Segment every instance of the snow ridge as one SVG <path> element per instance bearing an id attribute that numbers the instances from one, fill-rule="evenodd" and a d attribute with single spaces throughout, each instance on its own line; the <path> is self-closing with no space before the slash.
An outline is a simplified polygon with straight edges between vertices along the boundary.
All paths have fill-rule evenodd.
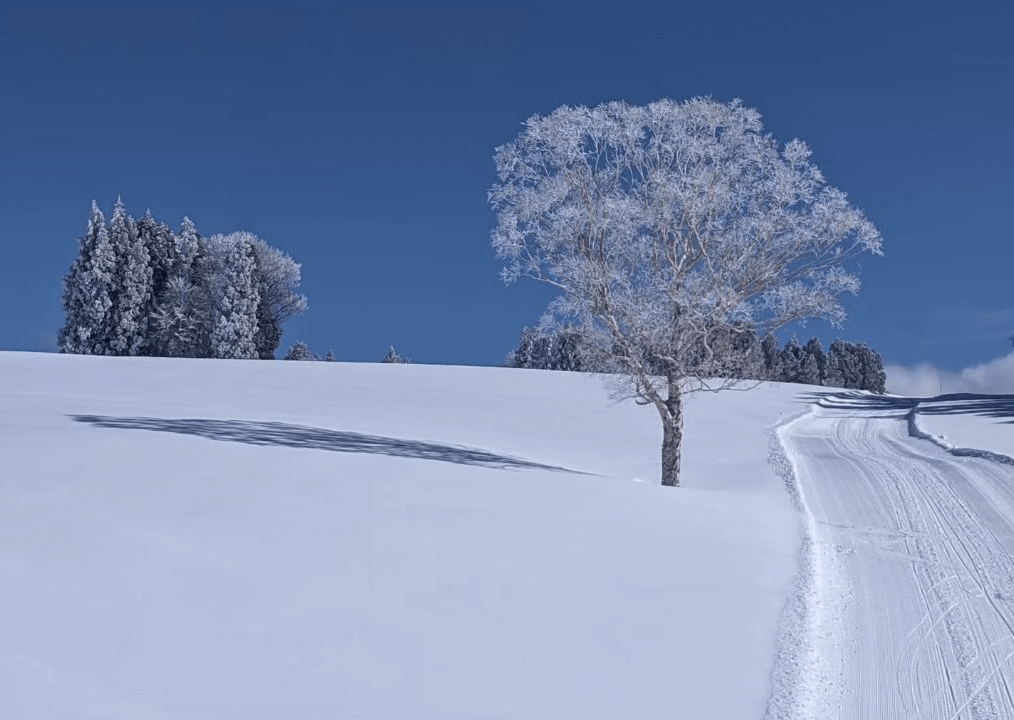
<path id="1" fill-rule="evenodd" d="M 1014 465 L 1014 457 L 983 449 L 957 447 L 947 441 L 944 435 L 931 434 L 923 429 L 919 422 L 919 405 L 915 405 L 907 414 L 908 429 L 911 436 L 929 441 L 955 456 L 970 457 L 976 457 L 1008 465 Z"/>
<path id="2" fill-rule="evenodd" d="M 834 597 L 833 589 L 843 598 L 840 569 L 835 567 L 834 552 L 816 542 L 815 520 L 799 482 L 795 462 L 782 438 L 789 427 L 814 412 L 812 407 L 781 422 L 769 433 L 769 463 L 784 482 L 792 503 L 802 514 L 802 539 L 799 556 L 799 569 L 781 618 L 774 665 L 771 675 L 772 688 L 764 720 L 802 720 L 830 716 L 829 711 L 840 706 L 844 691 L 841 645 L 842 628 L 835 626 L 842 616 L 827 600 Z"/>

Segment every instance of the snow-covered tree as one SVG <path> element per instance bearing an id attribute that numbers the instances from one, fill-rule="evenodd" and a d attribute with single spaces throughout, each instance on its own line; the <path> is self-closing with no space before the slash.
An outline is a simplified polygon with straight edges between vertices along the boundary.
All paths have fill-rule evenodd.
<path id="1" fill-rule="evenodd" d="M 288 255 L 251 233 L 243 233 L 253 248 L 256 261 L 256 273 L 260 300 L 257 311 L 258 327 L 256 341 L 258 356 L 263 359 L 273 359 L 283 334 L 282 326 L 285 321 L 306 311 L 308 305 L 306 297 L 298 292 L 301 279 L 301 266 Z"/>
<path id="2" fill-rule="evenodd" d="M 152 341 L 151 353 L 164 357 L 208 357 L 208 319 L 210 315 L 207 292 L 182 276 L 174 276 L 169 279 L 160 296 L 158 304 L 149 321 Z"/>
<path id="3" fill-rule="evenodd" d="M 325 361 L 330 362 L 335 362 L 336 360 L 335 354 L 334 354 L 333 350 L 329 349 L 326 355 L 325 360 Z"/>
<path id="4" fill-rule="evenodd" d="M 411 361 L 404 358 L 397 353 L 393 345 L 392 345 L 387 353 L 381 362 L 399 364 L 410 363 Z"/>
<path id="5" fill-rule="evenodd" d="M 204 240 L 198 233 L 192 221 L 184 216 L 178 236 L 164 223 L 159 223 L 157 233 L 160 243 L 172 243 L 172 248 L 168 253 L 173 257 L 165 287 L 156 296 L 155 309 L 149 324 L 152 328 L 152 354 L 163 356 L 203 358 L 212 357 L 210 337 L 214 322 L 212 293 L 216 270 Z"/>
<path id="6" fill-rule="evenodd" d="M 308 344 L 303 341 L 296 341 L 289 349 L 283 359 L 294 361 L 311 361 L 319 359 L 309 349 Z"/>
<path id="7" fill-rule="evenodd" d="M 148 329 L 147 314 L 152 298 L 152 273 L 148 249 L 139 237 L 137 224 L 128 215 L 122 200 L 118 198 L 109 222 L 109 238 L 117 259 L 110 317 L 108 353 L 115 355 L 139 355 L 146 349 Z"/>
<path id="8" fill-rule="evenodd" d="M 509 283 L 527 275 L 561 291 L 551 303 L 540 326 L 546 331 L 573 324 L 582 336 L 584 353 L 598 365 L 626 375 L 626 393 L 656 409 L 663 423 L 662 484 L 679 484 L 685 392 L 730 388 L 737 381 L 718 379 L 728 362 L 710 347 L 715 336 L 746 325 L 763 335 L 796 320 L 818 317 L 839 325 L 846 316 L 839 295 L 859 290 L 859 279 L 842 264 L 860 251 L 883 252 L 880 233 L 809 161 L 810 149 L 799 139 L 781 145 L 763 130 L 759 113 L 736 100 L 728 104 L 697 97 L 684 102 L 664 100 L 640 107 L 616 101 L 596 107 L 561 107 L 548 116 L 532 116 L 516 139 L 498 148 L 495 157 L 500 182 L 490 189 L 489 199 L 499 218 L 491 240 L 498 257 L 508 261 L 501 277 Z M 661 378 L 652 375 L 652 367 L 662 370 Z"/>
<path id="9" fill-rule="evenodd" d="M 153 319 L 158 311 L 160 299 L 166 294 L 168 285 L 174 274 L 174 269 L 177 263 L 176 240 L 168 226 L 156 222 L 148 209 L 142 218 L 137 221 L 138 242 L 147 250 L 151 271 L 151 288 L 148 301 L 142 314 L 146 338 L 146 355 L 159 356 L 164 354 L 159 346 L 157 322 Z"/>
<path id="10" fill-rule="evenodd" d="M 777 339 L 773 334 L 767 334 L 761 342 L 761 355 L 763 366 L 761 372 L 762 379 L 774 381 L 780 381 L 782 371 L 780 363 L 780 350 Z"/>
<path id="11" fill-rule="evenodd" d="M 196 282 L 191 275 L 194 262 L 201 253 L 201 240 L 194 223 L 185 215 L 181 223 L 179 234 L 175 236 L 176 254 L 176 261 L 173 268 L 173 275 L 182 277 L 191 282 Z"/>
<path id="12" fill-rule="evenodd" d="M 813 336 L 803 348 L 802 377 L 800 381 L 805 384 L 824 385 L 827 375 L 827 356 L 818 337 Z"/>
<path id="13" fill-rule="evenodd" d="M 840 339 L 835 339 L 829 347 L 828 356 L 827 386 L 851 389 L 859 389 L 861 384 L 862 376 L 859 360 L 855 353 L 853 344 Z"/>
<path id="14" fill-rule="evenodd" d="M 211 293 L 214 320 L 210 336 L 211 356 L 218 358 L 247 359 L 258 357 L 255 339 L 258 326 L 257 319 L 257 309 L 260 299 L 256 274 L 256 263 L 254 251 L 247 237 L 240 233 L 227 235 L 215 235 L 208 239 L 209 250 L 214 263 L 215 272 Z"/>
<path id="15" fill-rule="evenodd" d="M 63 281 L 62 305 L 66 314 L 64 326 L 59 330 L 58 341 L 60 352 L 82 354 L 107 354 L 108 348 L 106 333 L 109 326 L 117 263 L 115 253 L 109 238 L 104 216 L 93 200 L 86 233 L 79 241 L 79 253 Z"/>
<path id="16" fill-rule="evenodd" d="M 803 369 L 804 351 L 797 338 L 794 334 L 783 348 L 780 354 L 781 381 L 789 383 L 802 383 Z"/>
<path id="17" fill-rule="evenodd" d="M 505 362 L 505 366 L 517 368 L 580 371 L 585 370 L 585 364 L 582 358 L 580 334 L 571 328 L 564 328 L 554 333 L 544 333 L 534 328 L 524 327 L 520 335 L 518 348 L 508 355 Z"/>
<path id="18" fill-rule="evenodd" d="M 856 353 L 858 357 L 861 376 L 859 388 L 876 393 L 885 393 L 886 375 L 883 366 L 883 359 L 880 353 L 861 343 L 856 346 Z"/>

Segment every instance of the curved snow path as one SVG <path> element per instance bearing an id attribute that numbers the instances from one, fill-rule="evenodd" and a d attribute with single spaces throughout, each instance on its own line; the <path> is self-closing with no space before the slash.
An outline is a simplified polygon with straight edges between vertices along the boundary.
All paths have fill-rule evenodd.
<path id="1" fill-rule="evenodd" d="M 783 427 L 779 434 L 794 468 L 809 527 L 816 576 L 811 583 L 809 642 L 827 647 L 827 633 L 838 635 L 822 672 L 802 669 L 810 677 L 825 676 L 818 682 L 804 680 L 800 695 L 832 712 L 827 717 L 870 720 L 893 718 L 944 720 L 1014 718 L 1014 467 L 979 458 L 956 457 L 929 442 L 908 436 L 907 410 L 820 407 Z"/>

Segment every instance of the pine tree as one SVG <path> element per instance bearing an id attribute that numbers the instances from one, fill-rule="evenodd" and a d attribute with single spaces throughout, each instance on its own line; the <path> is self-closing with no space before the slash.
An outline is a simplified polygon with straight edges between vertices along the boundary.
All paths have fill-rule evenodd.
<path id="1" fill-rule="evenodd" d="M 801 382 L 803 367 L 803 349 L 795 335 L 786 343 L 779 356 L 779 363 L 781 370 L 781 382 L 796 383 Z"/>
<path id="2" fill-rule="evenodd" d="M 822 385 L 826 375 L 827 358 L 818 337 L 812 337 L 803 348 L 799 379 L 796 381 L 803 384 L 816 385 Z"/>
<path id="3" fill-rule="evenodd" d="M 837 339 L 830 344 L 828 356 L 827 386 L 849 389 L 859 389 L 861 382 L 861 372 L 857 366 L 857 362 L 852 344 L 840 339 Z"/>
<path id="4" fill-rule="evenodd" d="M 880 353 L 863 344 L 858 344 L 857 351 L 861 373 L 860 389 L 866 390 L 876 393 L 884 393 L 886 388 L 886 374 L 883 368 L 883 359 Z"/>
<path id="5" fill-rule="evenodd" d="M 254 251 L 247 240 L 241 237 L 213 236 L 209 242 L 218 272 L 214 280 L 212 297 L 214 314 L 214 322 L 210 338 L 212 356 L 218 358 L 249 359 L 258 357 L 255 339 L 257 328 L 257 307 L 260 299 L 256 280 Z"/>
<path id="6" fill-rule="evenodd" d="M 109 331 L 109 355 L 139 355 L 144 350 L 147 340 L 147 321 L 145 315 L 151 301 L 152 285 L 152 272 L 148 250 L 140 240 L 136 223 L 128 216 L 122 200 L 118 198 L 109 225 L 109 238 L 117 258 Z"/>
<path id="7" fill-rule="evenodd" d="M 762 375 L 764 380 L 777 381 L 781 381 L 780 351 L 777 339 L 773 334 L 767 334 L 761 342 Z"/>
<path id="8" fill-rule="evenodd" d="M 283 359 L 291 361 L 311 361 L 319 359 L 313 355 L 308 346 L 304 341 L 296 341 L 289 349 Z M 329 353 L 329 354 L 333 361 L 333 354 Z"/>
<path id="9" fill-rule="evenodd" d="M 816 337 L 812 337 L 808 342 L 804 350 L 812 354 L 815 359 L 818 371 L 819 383 L 823 385 L 827 377 L 828 369 L 828 357 L 822 346 L 821 341 Z"/>
<path id="10" fill-rule="evenodd" d="M 403 364 L 412 362 L 411 361 L 403 358 L 397 353 L 393 345 L 392 345 L 387 354 L 382 360 L 381 362 L 386 363 Z"/>
<path id="11" fill-rule="evenodd" d="M 335 355 L 333 351 L 329 349 L 325 358 L 325 361 L 331 362 L 335 362 L 336 360 Z"/>
<path id="12" fill-rule="evenodd" d="M 185 278 L 188 282 L 197 282 L 191 275 L 194 264 L 201 252 L 201 247 L 200 237 L 193 223 L 188 216 L 184 216 L 179 233 L 175 237 L 176 253 L 175 251 L 176 260 L 173 270 L 173 275 Z"/>
<path id="13" fill-rule="evenodd" d="M 64 326 L 59 330 L 58 341 L 60 352 L 83 354 L 107 354 L 107 343 L 105 333 L 108 326 L 116 267 L 116 257 L 110 242 L 104 216 L 93 200 L 86 235 L 79 240 L 79 253 L 63 281 L 62 305 L 66 314 Z"/>
<path id="14" fill-rule="evenodd" d="M 207 319 L 209 312 L 206 293 L 184 277 L 174 276 L 169 279 L 160 297 L 158 305 L 150 320 L 154 352 L 163 357 L 208 357 L 207 353 L 204 349 L 207 344 Z"/>
<path id="15" fill-rule="evenodd" d="M 151 270 L 151 290 L 148 303 L 143 313 L 143 325 L 146 329 L 146 354 L 153 356 L 164 356 L 164 348 L 160 345 L 158 327 L 155 317 L 159 309 L 160 301 L 166 294 L 169 281 L 174 275 L 177 262 L 176 240 L 167 225 L 156 223 L 149 209 L 137 223 L 138 241 L 147 249 Z"/>

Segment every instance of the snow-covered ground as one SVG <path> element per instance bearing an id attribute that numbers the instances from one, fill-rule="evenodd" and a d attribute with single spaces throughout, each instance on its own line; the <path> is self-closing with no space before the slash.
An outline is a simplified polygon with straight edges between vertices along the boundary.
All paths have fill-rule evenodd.
<path id="1" fill-rule="evenodd" d="M 1014 464 L 1014 395 L 953 394 L 921 401 L 916 409 L 916 420 L 918 429 L 931 436 L 944 448 L 958 451 L 979 450 L 1003 456 Z"/>
<path id="2" fill-rule="evenodd" d="M 682 490 L 658 487 L 661 426 L 650 408 L 610 403 L 599 379 L 575 374 L 483 368 L 402 365 L 107 358 L 0 352 L 0 717 L 4 720 L 308 719 L 681 718 L 729 720 L 764 716 L 773 687 L 784 687 L 793 659 L 777 636 L 798 566 L 802 522 L 768 456 L 771 424 L 807 408 L 799 386 L 765 385 L 750 391 L 698 396 L 688 406 Z"/>
<path id="3" fill-rule="evenodd" d="M 807 519 L 802 566 L 812 580 L 803 586 L 804 609 L 796 630 L 822 651 L 805 657 L 812 662 L 789 683 L 786 718 L 935 718 L 976 720 L 1014 718 L 1014 466 L 995 456 L 958 452 L 918 429 L 923 417 L 951 418 L 935 426 L 968 434 L 959 443 L 981 446 L 982 417 L 1000 417 L 1011 402 L 1011 396 L 942 398 L 926 403 L 898 397 L 838 393 L 827 396 L 807 414 L 779 429 L 794 470 Z M 996 435 L 997 449 L 1009 448 L 1009 439 Z"/>

